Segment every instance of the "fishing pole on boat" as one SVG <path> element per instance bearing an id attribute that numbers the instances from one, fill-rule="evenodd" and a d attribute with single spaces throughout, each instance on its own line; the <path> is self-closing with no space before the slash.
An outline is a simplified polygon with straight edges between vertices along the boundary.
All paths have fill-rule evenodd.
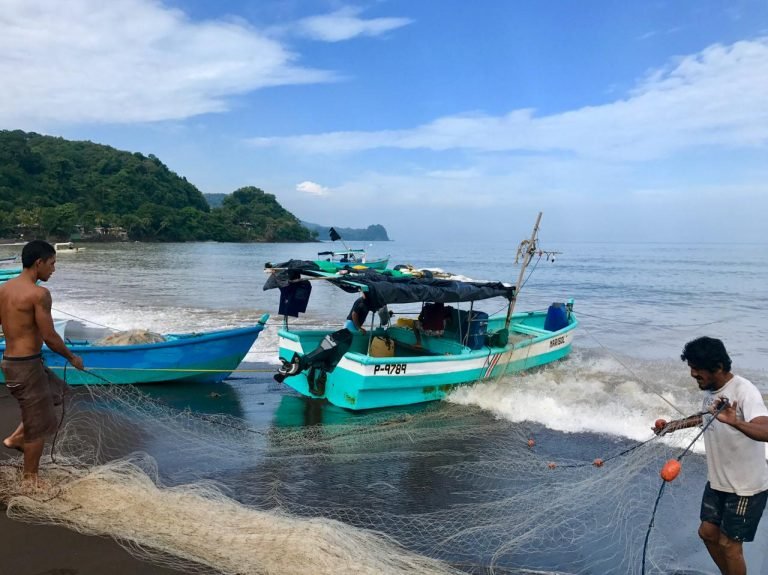
<path id="1" fill-rule="evenodd" d="M 548 260 L 555 261 L 555 256 L 562 252 L 546 251 L 539 249 L 538 244 L 538 233 L 543 212 L 539 212 L 534 226 L 531 235 L 530 239 L 523 239 L 518 248 L 515 259 L 515 264 L 521 263 L 521 267 L 512 297 L 509 302 L 505 323 L 505 329 L 509 329 L 509 327 L 518 295 L 524 284 L 524 277 L 526 269 L 532 260 L 537 254 L 542 258 L 545 254 Z"/>

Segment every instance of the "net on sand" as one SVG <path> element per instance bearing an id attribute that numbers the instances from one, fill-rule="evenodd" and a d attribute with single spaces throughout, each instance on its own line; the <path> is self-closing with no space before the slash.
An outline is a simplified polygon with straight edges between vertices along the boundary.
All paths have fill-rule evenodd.
<path id="1" fill-rule="evenodd" d="M 47 457 L 41 474 L 50 485 L 45 491 L 26 492 L 19 482 L 19 465 L 0 465 L 0 496 L 13 519 L 61 525 L 86 533 L 112 536 L 134 553 L 187 571 L 212 569 L 222 573 L 521 573 L 525 572 L 602 573 L 639 573 L 645 534 L 659 483 L 658 471 L 665 460 L 676 455 L 687 438 L 638 444 L 608 436 L 583 438 L 554 433 L 538 425 L 512 423 L 473 407 L 440 403 L 417 409 L 355 415 L 316 425 L 254 427 L 239 418 L 174 409 L 132 387 L 104 386 L 86 388 L 78 394 L 56 439 L 54 463 Z M 680 505 L 698 504 L 699 485 L 683 478 L 669 487 L 657 517 L 645 572 L 666 574 L 679 560 L 677 515 L 695 515 L 696 511 L 680 511 Z M 593 458 L 629 451 L 597 468 Z M 695 542 L 695 528 L 686 528 L 684 546 Z M 166 454 L 160 471 L 152 454 Z M 315 409 L 311 403 L 299 403 L 304 411 Z M 702 462 L 693 458 L 692 469 L 701 468 Z"/>

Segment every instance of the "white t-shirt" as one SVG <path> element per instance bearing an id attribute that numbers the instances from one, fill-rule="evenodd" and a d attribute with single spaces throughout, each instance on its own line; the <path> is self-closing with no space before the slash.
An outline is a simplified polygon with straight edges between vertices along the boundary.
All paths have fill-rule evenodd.
<path id="1" fill-rule="evenodd" d="M 768 465 L 764 443 L 751 439 L 735 428 L 725 423 L 715 420 L 706 429 L 704 435 L 708 472 L 708 479 L 713 489 L 743 496 L 750 496 L 768 489 Z M 731 404 L 737 403 L 737 416 L 739 420 L 749 421 L 760 416 L 768 416 L 768 410 L 759 391 L 753 383 L 735 374 L 730 381 L 717 391 L 704 393 L 703 407 L 702 411 L 707 411 L 718 398 L 727 397 Z M 714 416 L 707 414 L 703 416 L 703 425 L 707 424 Z"/>

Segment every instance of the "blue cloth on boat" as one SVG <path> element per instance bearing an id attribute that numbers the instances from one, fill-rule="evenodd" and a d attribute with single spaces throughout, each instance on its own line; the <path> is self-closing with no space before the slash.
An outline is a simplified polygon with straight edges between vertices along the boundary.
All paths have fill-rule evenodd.
<path id="1" fill-rule="evenodd" d="M 279 288 L 281 293 L 279 308 L 279 314 L 294 317 L 298 317 L 300 313 L 305 313 L 309 302 L 312 286 L 308 280 L 298 281 Z"/>

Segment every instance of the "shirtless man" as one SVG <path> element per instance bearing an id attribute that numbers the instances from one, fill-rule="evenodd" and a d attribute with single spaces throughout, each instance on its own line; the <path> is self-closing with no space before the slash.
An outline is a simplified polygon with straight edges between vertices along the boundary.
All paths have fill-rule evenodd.
<path id="1" fill-rule="evenodd" d="M 55 330 L 51 314 L 52 301 L 50 293 L 46 288 L 37 285 L 38 281 L 46 282 L 55 270 L 55 249 L 49 244 L 41 240 L 34 240 L 25 245 L 22 251 L 23 271 L 19 276 L 0 285 L 0 324 L 5 336 L 6 348 L 0 364 L 8 389 L 18 402 L 21 409 L 21 423 L 13 433 L 2 441 L 6 448 L 21 450 L 24 455 L 23 475 L 25 481 L 37 482 L 39 464 L 46 437 L 57 431 L 58 421 L 55 406 L 61 405 L 67 384 L 44 365 L 41 353 L 43 342 L 52 350 L 65 358 L 71 365 L 80 370 L 84 369 L 82 359 L 71 353 Z"/>

